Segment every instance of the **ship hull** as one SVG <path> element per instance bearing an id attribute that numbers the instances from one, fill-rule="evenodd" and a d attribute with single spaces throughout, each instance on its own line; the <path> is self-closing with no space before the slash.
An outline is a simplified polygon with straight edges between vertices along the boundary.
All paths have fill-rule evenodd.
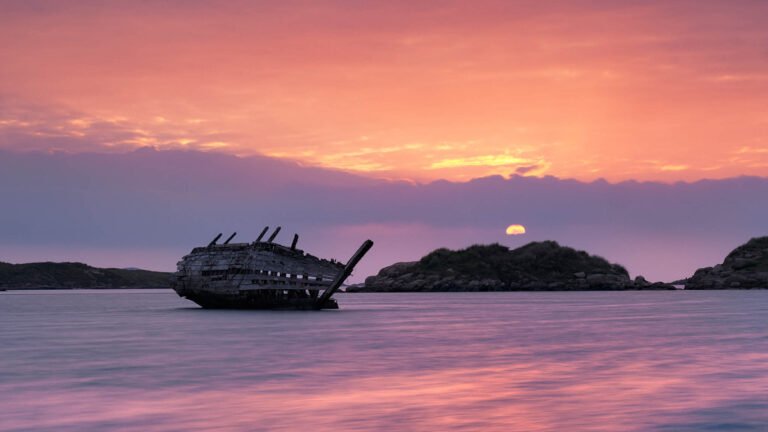
<path id="1" fill-rule="evenodd" d="M 299 298 L 288 298 L 277 296 L 255 295 L 251 293 L 226 294 L 201 291 L 185 291 L 177 290 L 177 293 L 182 297 L 192 301 L 205 309 L 232 309 L 255 310 L 307 310 L 330 309 L 339 309 L 338 304 L 334 299 L 330 299 L 321 305 L 316 304 L 316 300 L 311 297 Z"/>
<path id="2" fill-rule="evenodd" d="M 228 243 L 232 236 L 222 245 L 214 244 L 220 235 L 206 247 L 195 248 L 177 263 L 177 271 L 171 285 L 180 297 L 186 298 L 207 309 L 317 310 L 322 309 L 338 309 L 338 303 L 331 297 L 349 275 L 354 266 L 373 244 L 369 239 L 365 242 L 346 265 L 334 260 L 318 258 L 295 248 L 296 238 L 290 247 L 272 243 L 275 233 L 266 243 L 258 241 L 251 243 Z"/>

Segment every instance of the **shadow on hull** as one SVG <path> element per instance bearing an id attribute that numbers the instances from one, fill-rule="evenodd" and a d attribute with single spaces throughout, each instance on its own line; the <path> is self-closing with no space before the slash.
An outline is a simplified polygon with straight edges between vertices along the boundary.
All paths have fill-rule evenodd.
<path id="1" fill-rule="evenodd" d="M 289 298 L 282 295 L 269 295 L 265 292 L 231 295 L 213 294 L 197 291 L 199 292 L 179 293 L 179 295 L 192 301 L 205 309 L 231 309 L 254 310 L 308 310 L 331 309 L 339 309 L 337 302 L 333 299 L 329 299 L 321 305 L 318 304 L 316 298 L 308 297 Z"/>

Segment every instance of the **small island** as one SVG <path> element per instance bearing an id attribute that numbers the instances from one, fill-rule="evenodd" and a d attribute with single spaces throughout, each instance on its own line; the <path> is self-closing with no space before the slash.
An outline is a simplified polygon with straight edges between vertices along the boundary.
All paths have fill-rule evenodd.
<path id="1" fill-rule="evenodd" d="M 377 275 L 368 277 L 363 286 L 350 286 L 346 292 L 438 292 L 461 291 L 571 291 L 594 290 L 674 290 L 674 286 L 663 283 L 650 283 L 640 276 L 632 280 L 624 267 L 609 262 L 603 258 L 560 245 L 555 241 L 531 242 L 514 250 L 500 244 L 476 245 L 457 251 L 442 249 L 435 250 L 416 262 L 402 262 L 384 268 Z"/>
<path id="2" fill-rule="evenodd" d="M 50 262 L 15 264 L 0 262 L 0 290 L 60 289 L 104 289 L 127 288 L 169 288 L 171 273 L 132 269 L 98 268 L 81 263 L 71 262 L 58 263 Z"/>
<path id="3" fill-rule="evenodd" d="M 768 289 L 768 236 L 749 239 L 747 243 L 738 247 L 728 254 L 723 263 L 714 266 L 699 269 L 686 281 L 685 290 L 735 289 Z"/>

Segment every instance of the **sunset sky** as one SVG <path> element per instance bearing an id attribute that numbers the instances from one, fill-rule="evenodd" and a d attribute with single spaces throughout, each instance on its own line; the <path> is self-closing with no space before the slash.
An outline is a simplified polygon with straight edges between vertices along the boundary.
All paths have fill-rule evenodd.
<path id="1" fill-rule="evenodd" d="M 719 261 L 733 247 L 768 231 L 768 7 L 766 0 L 564 1 L 112 1 L 0 1 L 0 261 L 79 260 L 102 266 L 137 266 L 170 271 L 180 256 L 221 232 L 239 231 L 249 241 L 267 224 L 300 233 L 307 250 L 343 259 L 369 236 L 377 242 L 357 278 L 398 260 L 416 259 L 435 248 L 499 242 L 515 247 L 529 241 L 550 239 L 606 256 L 652 278 L 679 278 Z M 505 235 L 506 228 L 518 224 L 514 236 Z"/>
<path id="2" fill-rule="evenodd" d="M 0 147 L 8 149 L 124 152 L 141 146 L 210 150 L 240 155 L 258 154 L 296 160 L 302 164 L 358 171 L 377 177 L 426 181 L 443 178 L 459 181 L 494 174 L 552 175 L 560 178 L 670 181 L 768 174 L 768 1 L 482 1 L 476 2 L 322 1 L 221 1 L 0 1 Z"/>

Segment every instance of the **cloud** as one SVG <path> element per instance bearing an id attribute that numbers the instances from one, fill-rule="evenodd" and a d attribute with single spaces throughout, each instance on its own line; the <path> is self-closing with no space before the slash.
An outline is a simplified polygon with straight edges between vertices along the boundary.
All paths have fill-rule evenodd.
<path id="1" fill-rule="evenodd" d="M 679 164 L 677 165 L 663 165 L 658 168 L 662 171 L 682 171 L 686 170 L 690 168 L 688 165 Z"/>
<path id="2" fill-rule="evenodd" d="M 89 115 L 75 110 L 52 106 L 36 104 L 6 96 L 0 96 L 0 149 L 35 151 L 95 152 L 128 151 L 142 147 L 155 147 L 161 149 L 176 149 L 180 148 L 206 150 L 228 148 L 234 135 L 221 132 L 211 132 L 199 126 L 202 121 L 190 123 L 186 121 L 176 123 L 164 118 L 159 122 L 156 117 L 149 126 L 144 122 L 123 117 Z"/>
<path id="3" fill-rule="evenodd" d="M 383 2 L 185 2 L 76 2 L 65 7 L 50 1 L 28 0 L 23 5 L 5 1 L 0 19 L 0 93 L 17 95 L 10 107 L 37 106 L 2 118 L 4 148 L 114 151 L 139 147 L 217 149 L 239 155 L 263 154 L 286 155 L 308 164 L 375 172 L 379 176 L 434 180 L 445 176 L 455 180 L 491 174 L 507 175 L 518 165 L 497 160 L 499 155 L 530 160 L 519 165 L 547 162 L 545 173 L 590 180 L 598 174 L 613 180 L 635 178 L 673 180 L 765 174 L 758 163 L 727 164 L 704 173 L 702 167 L 713 167 L 744 145 L 761 146 L 753 140 L 764 136 L 768 83 L 765 79 L 766 1 L 740 1 L 738 7 L 715 1 L 571 1 Z M 690 169 L 670 172 L 634 163 L 650 156 Z M 526 153 L 505 155 L 512 143 Z M 588 158 L 598 162 L 587 170 L 582 162 Z M 407 148 L 414 142 L 423 146 L 417 151 Z"/>
<path id="4" fill-rule="evenodd" d="M 437 181 L 423 184 L 381 180 L 260 156 L 242 157 L 193 151 L 160 151 L 147 148 L 127 153 L 21 153 L 0 150 L 0 246 L 0 260 L 14 260 L 16 245 L 30 258 L 30 248 L 37 248 L 42 259 L 45 250 L 94 250 L 94 260 L 125 255 L 124 251 L 146 249 L 154 261 L 121 264 L 171 268 L 178 257 L 220 231 L 239 231 L 243 239 L 254 238 L 264 225 L 282 225 L 286 231 L 301 233 L 303 245 L 312 252 L 344 259 L 364 238 L 373 238 L 378 244 L 359 272 L 363 276 L 397 260 L 415 259 L 437 246 L 462 247 L 472 243 L 505 242 L 519 246 L 518 239 L 503 235 L 510 219 L 527 227 L 529 232 L 522 241 L 552 239 L 606 256 L 650 277 L 679 277 L 692 273 L 695 267 L 716 263 L 732 248 L 752 236 L 766 235 L 768 179 L 751 177 L 670 184 L 647 182 L 583 182 L 550 177 L 494 176 L 463 182 Z M 166 261 L 157 262 L 158 251 L 165 251 Z"/>
<path id="5" fill-rule="evenodd" d="M 745 146 L 740 148 L 739 148 L 736 153 L 739 154 L 768 154 L 768 147 L 755 147 Z"/>
<path id="6" fill-rule="evenodd" d="M 540 169 L 539 165 L 529 165 L 525 166 L 518 166 L 515 170 L 515 174 L 523 175 L 536 171 Z"/>
<path id="7" fill-rule="evenodd" d="M 443 159 L 435 162 L 430 165 L 430 169 L 454 168 L 463 167 L 486 167 L 515 166 L 525 164 L 531 164 L 532 160 L 507 154 L 501 154 L 499 155 L 483 155 L 460 158 Z"/>

